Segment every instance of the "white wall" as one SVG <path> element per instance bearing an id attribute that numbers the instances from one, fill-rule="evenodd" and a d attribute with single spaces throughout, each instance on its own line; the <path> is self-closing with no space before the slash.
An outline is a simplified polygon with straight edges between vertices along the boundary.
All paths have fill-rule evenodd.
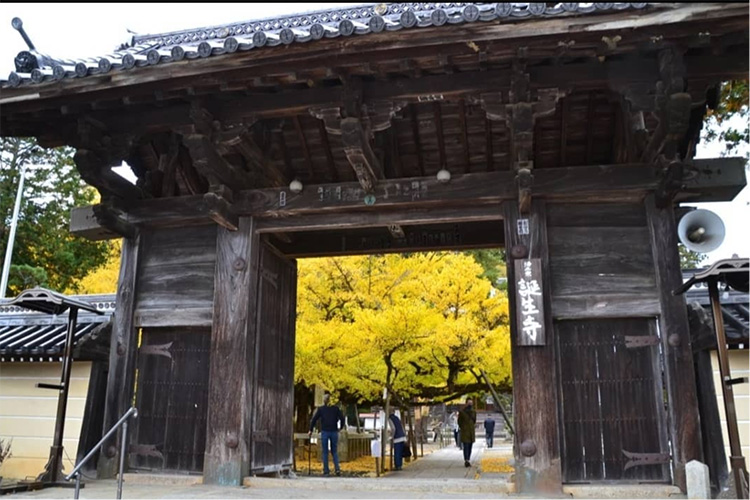
<path id="1" fill-rule="evenodd" d="M 732 385 L 734 397 L 742 453 L 746 462 L 750 468 L 750 384 L 744 383 Z M 714 382 L 721 421 L 723 440 L 727 457 L 731 456 L 726 424 L 726 417 L 721 386 L 721 378 L 719 368 L 718 357 L 716 351 L 711 352 Z M 750 352 L 746 349 L 729 351 L 729 364 L 732 378 L 750 377 Z"/>
<path id="2" fill-rule="evenodd" d="M 55 384 L 60 382 L 62 366 L 61 362 L 0 362 L 0 438 L 5 442 L 12 439 L 11 457 L 5 460 L 0 468 L 0 477 L 22 479 L 40 474 L 48 461 L 50 448 L 53 441 L 58 399 L 58 390 L 36 388 L 36 382 Z M 72 367 L 63 443 L 64 448 L 63 461 L 65 473 L 72 470 L 76 455 L 88 388 L 91 362 L 74 362 Z"/>

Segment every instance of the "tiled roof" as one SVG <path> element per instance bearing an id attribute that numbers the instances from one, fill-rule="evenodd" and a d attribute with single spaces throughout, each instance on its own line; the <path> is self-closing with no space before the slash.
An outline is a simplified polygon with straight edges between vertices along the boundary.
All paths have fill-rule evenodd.
<path id="1" fill-rule="evenodd" d="M 68 314 L 51 315 L 33 311 L 13 305 L 0 305 L 0 362 L 19 361 L 56 361 L 62 356 L 67 329 Z M 97 341 L 97 336 L 109 321 L 115 307 L 115 295 L 87 295 L 73 298 L 92 305 L 106 314 L 100 315 L 79 309 L 74 337 L 76 346 L 78 349 L 87 342 Z"/>
<path id="2" fill-rule="evenodd" d="M 159 34 L 134 36 L 130 44 L 121 47 L 113 53 L 96 58 L 69 60 L 58 59 L 32 51 L 22 51 L 16 58 L 16 70 L 10 74 L 7 80 L 0 80 L 0 87 L 25 85 L 129 70 L 136 67 L 151 66 L 294 43 L 303 43 L 326 38 L 333 38 L 427 27 L 500 20 L 503 21 L 645 8 L 646 3 L 558 3 L 550 6 L 546 3 L 395 3 L 391 4 L 372 4 L 271 19 L 258 20 Z"/>
<path id="3" fill-rule="evenodd" d="M 726 289 L 720 288 L 720 299 L 727 343 L 733 347 L 741 347 L 747 349 L 749 345 L 750 315 L 749 301 L 750 297 L 747 293 L 734 290 L 726 286 Z M 684 294 L 686 303 L 698 302 L 707 314 L 708 318 L 712 318 L 711 306 L 708 289 L 708 285 L 705 281 L 693 284 Z M 683 270 L 683 280 L 686 281 L 701 270 Z"/>

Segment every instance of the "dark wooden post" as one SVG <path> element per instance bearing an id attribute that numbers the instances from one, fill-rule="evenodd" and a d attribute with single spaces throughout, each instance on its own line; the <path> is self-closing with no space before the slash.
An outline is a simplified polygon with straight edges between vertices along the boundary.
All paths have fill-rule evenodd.
<path id="1" fill-rule="evenodd" d="M 519 214 L 519 203 L 514 200 L 503 203 L 506 242 L 509 309 L 514 317 L 517 310 L 516 299 L 518 277 L 515 270 L 515 262 L 519 257 L 539 258 L 542 266 L 545 344 L 541 345 L 519 345 L 518 317 L 511 320 L 511 338 L 514 388 L 515 430 L 514 452 L 516 461 L 516 485 L 518 493 L 537 493 L 562 494 L 562 484 L 558 422 L 557 389 L 557 372 L 555 360 L 555 342 L 551 319 L 549 271 L 545 204 L 543 200 L 532 200 L 530 213 L 526 215 Z M 519 234 L 519 219 L 528 219 L 529 234 Z"/>
<path id="2" fill-rule="evenodd" d="M 80 432 L 76 463 L 80 462 L 85 456 L 102 437 L 102 430 L 107 383 L 107 365 L 105 361 L 95 360 L 92 364 L 82 424 Z M 83 473 L 96 472 L 98 458 L 96 456 L 83 467 Z"/>
<path id="3" fill-rule="evenodd" d="M 141 242 L 141 236 L 138 232 L 134 238 L 123 238 L 121 254 L 121 263 L 116 300 L 117 307 L 114 316 L 111 339 L 108 377 L 103 429 L 103 435 L 113 426 L 132 404 L 138 339 L 137 330 L 134 326 L 134 318 L 138 265 Z M 117 443 L 119 443 L 121 430 L 115 436 L 103 445 L 97 468 L 99 478 L 112 478 L 117 474 L 118 464 Z"/>
<path id="4" fill-rule="evenodd" d="M 662 345 L 666 364 L 665 371 L 667 389 L 670 436 L 672 444 L 674 469 L 674 482 L 682 491 L 686 491 L 685 465 L 691 460 L 703 461 L 697 396 L 687 314 L 684 296 L 675 296 L 672 292 L 682 284 L 678 247 L 677 229 L 672 207 L 657 208 L 654 195 L 650 193 L 645 200 L 655 272 L 656 284 L 659 295 L 661 313 L 658 320 Z"/>
<path id="5" fill-rule="evenodd" d="M 247 217 L 239 218 L 238 231 L 230 231 L 222 227 L 217 229 L 217 255 L 214 286 L 213 321 L 212 326 L 206 447 L 204 465 L 204 484 L 240 485 L 244 476 L 249 474 L 251 445 L 250 438 L 250 417 L 251 413 L 254 340 L 259 238 L 255 233 L 255 219 Z"/>

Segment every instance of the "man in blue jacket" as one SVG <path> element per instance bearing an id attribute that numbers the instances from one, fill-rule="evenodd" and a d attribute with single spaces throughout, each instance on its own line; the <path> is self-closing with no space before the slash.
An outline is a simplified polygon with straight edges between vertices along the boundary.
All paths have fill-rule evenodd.
<path id="1" fill-rule="evenodd" d="M 488 448 L 492 448 L 493 445 L 495 424 L 495 420 L 489 417 L 484 420 L 484 425 L 486 436 L 486 443 Z"/>
<path id="2" fill-rule="evenodd" d="M 402 422 L 395 413 L 395 408 L 390 408 L 389 425 L 392 434 L 394 459 L 394 470 L 398 471 L 402 470 L 404 450 L 406 439 L 405 433 Z"/>
<path id="3" fill-rule="evenodd" d="M 336 477 L 341 475 L 337 447 L 339 430 L 343 429 L 345 424 L 344 417 L 338 406 L 329 405 L 330 401 L 330 394 L 325 394 L 323 398 L 324 406 L 318 407 L 312 419 L 308 435 L 311 436 L 314 428 L 319 419 L 321 422 L 321 440 L 323 455 L 324 476 L 329 476 L 330 472 L 328 460 L 328 454 L 329 442 L 333 459 Z"/>

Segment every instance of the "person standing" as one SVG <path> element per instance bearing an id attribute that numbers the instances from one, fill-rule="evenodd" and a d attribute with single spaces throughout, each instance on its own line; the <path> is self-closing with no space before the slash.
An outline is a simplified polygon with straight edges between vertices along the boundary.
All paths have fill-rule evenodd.
<path id="1" fill-rule="evenodd" d="M 461 449 L 461 442 L 459 438 L 458 414 L 459 412 L 455 411 L 450 414 L 449 420 L 449 425 L 453 433 L 456 445 L 457 448 Z"/>
<path id="2" fill-rule="evenodd" d="M 490 417 L 484 420 L 484 426 L 486 439 L 486 443 L 488 448 L 492 448 L 493 444 L 494 433 L 495 425 L 495 420 Z"/>
<path id="3" fill-rule="evenodd" d="M 402 469 L 404 449 L 406 438 L 403 425 L 400 419 L 395 413 L 395 408 L 390 408 L 389 425 L 393 438 L 394 470 L 398 471 Z"/>
<path id="4" fill-rule="evenodd" d="M 311 436 L 317 421 L 321 420 L 321 435 L 323 470 L 323 476 L 329 476 L 330 472 L 328 460 L 329 443 L 333 459 L 336 476 L 340 476 L 341 473 L 337 449 L 338 439 L 338 432 L 344 428 L 345 423 L 343 414 L 338 406 L 330 405 L 330 394 L 325 394 L 323 398 L 324 405 L 319 407 L 316 411 L 311 421 L 308 435 Z"/>
<path id="5" fill-rule="evenodd" d="M 465 406 L 459 413 L 458 418 L 459 432 L 463 448 L 464 463 L 465 467 L 471 467 L 470 460 L 473 443 L 475 442 L 475 435 L 476 413 L 473 407 L 473 402 L 471 398 L 467 398 Z"/>

